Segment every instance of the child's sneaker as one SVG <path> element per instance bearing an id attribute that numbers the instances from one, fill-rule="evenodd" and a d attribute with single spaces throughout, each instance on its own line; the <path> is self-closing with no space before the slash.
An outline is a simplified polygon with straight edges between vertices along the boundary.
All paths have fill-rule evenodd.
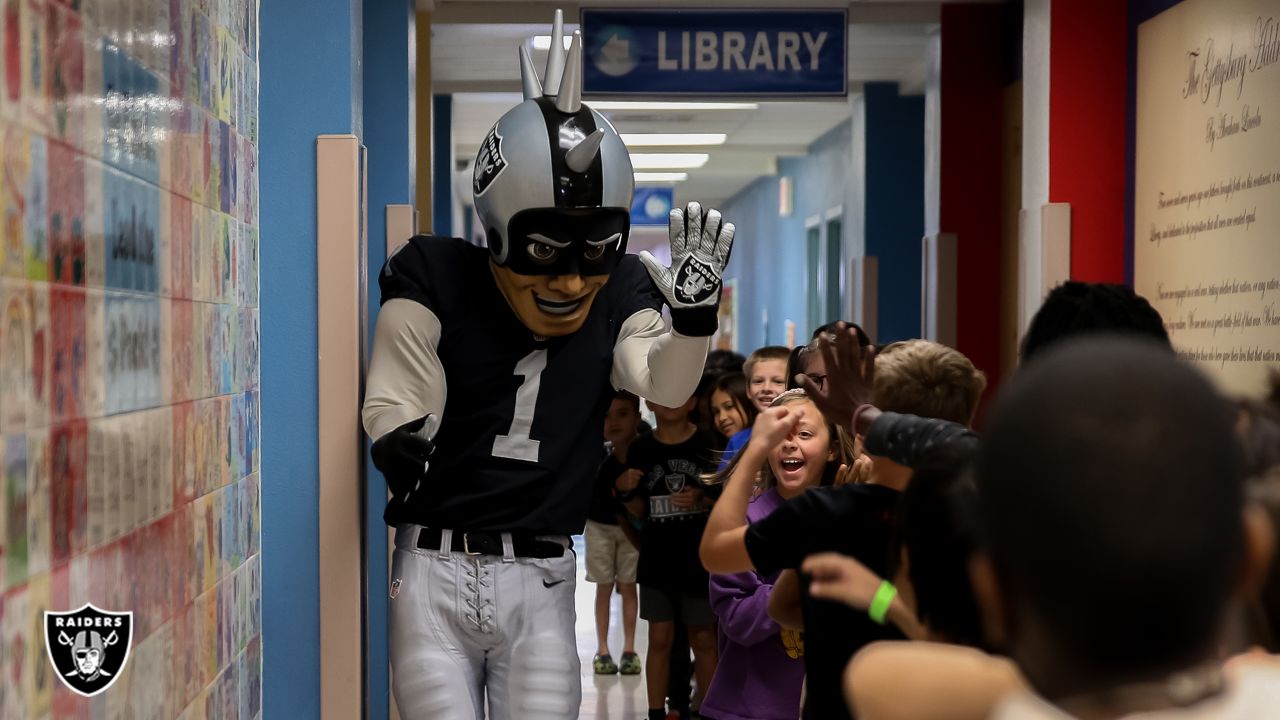
<path id="1" fill-rule="evenodd" d="M 642 671 L 642 664 L 637 654 L 633 652 L 624 652 L 621 658 L 619 668 L 622 675 L 639 675 Z"/>
<path id="2" fill-rule="evenodd" d="M 596 655 L 593 660 L 593 668 L 596 675 L 611 675 L 619 672 L 619 666 L 615 664 L 610 655 Z"/>

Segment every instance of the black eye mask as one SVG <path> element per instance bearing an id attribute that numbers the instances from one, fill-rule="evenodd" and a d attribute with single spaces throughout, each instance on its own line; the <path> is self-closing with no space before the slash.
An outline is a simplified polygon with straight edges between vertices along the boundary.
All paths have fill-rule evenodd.
<path id="1" fill-rule="evenodd" d="M 515 213 L 508 224 L 506 241 L 509 245 L 506 261 L 501 265 L 518 274 L 555 276 L 566 275 L 594 276 L 611 274 L 625 252 L 629 231 L 629 211 L 621 208 L 532 208 Z"/>

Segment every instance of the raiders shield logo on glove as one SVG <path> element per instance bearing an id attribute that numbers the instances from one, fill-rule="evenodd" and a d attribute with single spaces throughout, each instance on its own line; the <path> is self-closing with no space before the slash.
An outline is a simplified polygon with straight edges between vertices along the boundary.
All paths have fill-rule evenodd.
<path id="1" fill-rule="evenodd" d="M 661 291 L 671 308 L 673 325 L 680 334 L 695 336 L 712 335 L 717 327 L 716 312 L 720 301 L 721 279 L 731 251 L 736 227 L 731 223 L 723 223 L 719 211 L 711 208 L 704 213 L 699 203 L 691 201 L 685 210 L 673 209 L 669 217 L 669 232 L 672 263 L 668 268 L 646 251 L 639 254 L 656 286 Z"/>
<path id="2" fill-rule="evenodd" d="M 676 295 L 681 302 L 688 305 L 696 305 L 703 304 L 718 293 L 720 286 L 719 274 L 715 268 L 693 256 L 689 256 L 676 271 L 674 283 Z"/>

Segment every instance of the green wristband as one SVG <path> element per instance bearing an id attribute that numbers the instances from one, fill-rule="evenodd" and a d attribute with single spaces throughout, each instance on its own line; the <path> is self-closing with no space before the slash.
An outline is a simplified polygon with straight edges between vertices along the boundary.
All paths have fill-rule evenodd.
<path id="1" fill-rule="evenodd" d="M 876 592 L 868 609 L 868 615 L 876 624 L 885 625 L 886 616 L 894 599 L 897 595 L 897 591 L 894 585 L 888 581 L 882 581 Z"/>

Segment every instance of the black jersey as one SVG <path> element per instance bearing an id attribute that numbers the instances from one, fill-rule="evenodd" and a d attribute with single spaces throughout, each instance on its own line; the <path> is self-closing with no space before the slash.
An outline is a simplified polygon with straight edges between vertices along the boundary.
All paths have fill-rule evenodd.
<path id="1" fill-rule="evenodd" d="M 707 593 L 708 574 L 699 559 L 699 544 L 708 520 L 707 507 L 679 508 L 672 504 L 670 496 L 687 488 L 703 489 L 700 476 L 715 469 L 712 438 L 696 430 L 692 436 L 680 443 L 670 444 L 662 442 L 653 434 L 637 438 L 629 449 L 627 466 L 645 473 L 635 492 L 636 496 L 645 498 L 648 509 L 640 534 L 642 550 L 637 569 L 637 581 L 645 586 L 671 588 L 698 594 Z"/>
<path id="2" fill-rule="evenodd" d="M 427 475 L 406 501 L 398 497 L 389 501 L 384 517 L 389 526 L 404 523 L 467 530 L 516 530 L 552 534 L 577 534 L 583 530 L 599 459 L 603 423 L 613 392 L 610 380 L 615 346 L 623 323 L 638 311 L 661 308 L 662 297 L 636 256 L 627 254 L 597 295 L 581 329 L 567 336 L 539 339 L 520 322 L 497 287 L 489 267 L 489 251 L 455 238 L 416 236 L 390 259 L 379 277 L 383 303 L 399 297 L 421 303 L 441 321 L 441 335 L 437 350 L 447 383 L 447 398 Z"/>

